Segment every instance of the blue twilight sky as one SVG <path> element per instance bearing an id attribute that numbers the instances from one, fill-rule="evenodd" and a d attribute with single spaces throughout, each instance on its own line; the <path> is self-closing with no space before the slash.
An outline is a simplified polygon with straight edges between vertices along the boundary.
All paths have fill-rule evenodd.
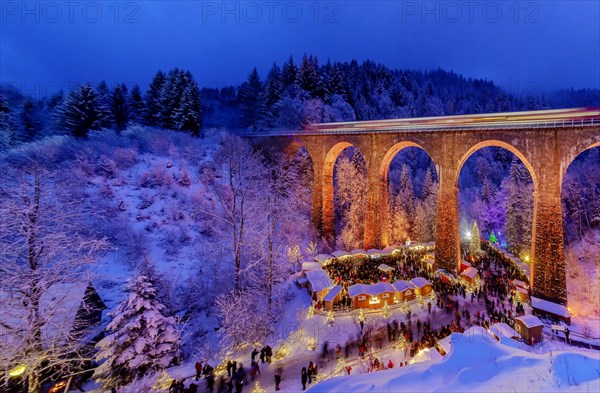
<path id="1" fill-rule="evenodd" d="M 263 77 L 274 60 L 280 63 L 292 55 L 298 61 L 304 53 L 316 54 L 322 64 L 328 59 L 343 61 L 372 59 L 392 67 L 407 69 L 434 69 L 439 67 L 473 77 L 488 78 L 512 92 L 543 91 L 566 87 L 600 87 L 600 1 L 398 1 L 261 1 L 239 2 L 207 1 L 14 1 L 0 0 L 0 79 L 33 94 L 50 92 L 57 86 L 68 88 L 71 84 L 96 81 L 138 83 L 145 89 L 156 70 L 180 67 L 191 70 L 200 86 L 220 86 L 243 81 L 255 65 Z"/>

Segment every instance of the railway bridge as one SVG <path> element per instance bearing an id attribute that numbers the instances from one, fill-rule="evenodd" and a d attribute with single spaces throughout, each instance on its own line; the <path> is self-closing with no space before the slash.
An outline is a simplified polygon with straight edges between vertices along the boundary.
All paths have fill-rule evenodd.
<path id="1" fill-rule="evenodd" d="M 494 146 L 505 148 L 517 156 L 528 170 L 533 181 L 533 217 L 530 285 L 534 295 L 563 304 L 567 301 L 564 253 L 564 241 L 561 196 L 562 180 L 570 163 L 583 151 L 600 145 L 600 108 L 576 108 L 570 109 L 453 116 L 373 121 L 316 124 L 300 131 L 259 133 L 248 136 L 254 144 L 278 148 L 292 155 L 304 147 L 312 159 L 314 174 L 312 189 L 312 221 L 317 228 L 321 228 L 324 237 L 334 240 L 334 166 L 339 154 L 350 146 L 356 147 L 364 159 L 368 175 L 368 196 L 365 214 L 364 243 L 365 249 L 390 245 L 384 224 L 389 167 L 396 154 L 408 147 L 421 148 L 430 156 L 436 166 L 439 183 L 436 236 L 436 264 L 456 273 L 460 260 L 460 245 L 458 199 L 458 179 L 462 167 L 471 155 L 483 147 Z"/>

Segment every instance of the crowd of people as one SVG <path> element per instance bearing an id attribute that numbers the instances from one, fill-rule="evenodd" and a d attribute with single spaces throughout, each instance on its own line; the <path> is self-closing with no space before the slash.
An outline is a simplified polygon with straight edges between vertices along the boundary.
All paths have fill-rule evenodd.
<path id="1" fill-rule="evenodd" d="M 409 309 L 404 321 L 393 320 L 382 326 L 369 325 L 352 339 L 330 347 L 328 342 L 324 343 L 319 357 L 299 370 L 299 386 L 304 390 L 318 378 L 318 369 L 337 359 L 355 358 L 366 372 L 408 366 L 408 360 L 426 348 L 441 348 L 437 342 L 453 332 L 463 332 L 466 328 L 476 325 L 488 328 L 493 323 L 504 322 L 514 327 L 513 317 L 524 313 L 523 304 L 512 298 L 512 280 L 521 278 L 521 272 L 499 254 L 481 254 L 471 263 L 482 272 L 482 280 L 473 285 L 454 278 L 451 274 L 441 275 L 430 270 L 423 261 L 424 251 L 405 250 L 404 252 L 374 258 L 354 256 L 352 262 L 339 260 L 330 261 L 325 267 L 333 281 L 344 288 L 357 283 L 373 283 L 385 280 L 394 281 L 402 279 L 407 280 L 417 276 L 427 278 L 432 284 L 436 296 L 423 306 L 428 312 L 415 317 Z M 268 345 L 259 350 L 254 348 L 250 355 L 250 368 L 248 372 L 234 361 L 229 361 L 226 366 L 227 377 L 221 376 L 215 382 L 214 369 L 207 364 L 196 363 L 196 382 L 202 377 L 206 382 L 206 390 L 211 393 L 242 392 L 244 386 L 261 375 L 260 364 L 271 364 L 273 351 Z M 383 348 L 388 345 L 403 349 L 404 361 L 380 360 Z M 185 390 L 182 383 L 174 381 L 171 393 L 192 393 L 198 390 L 193 383 Z M 282 369 L 280 365 L 274 372 L 275 391 L 279 391 L 282 380 Z M 377 269 L 382 262 L 392 267 L 392 271 L 385 273 Z M 347 365 L 343 371 L 348 374 L 352 373 L 352 365 Z M 351 305 L 348 298 L 341 304 Z"/>

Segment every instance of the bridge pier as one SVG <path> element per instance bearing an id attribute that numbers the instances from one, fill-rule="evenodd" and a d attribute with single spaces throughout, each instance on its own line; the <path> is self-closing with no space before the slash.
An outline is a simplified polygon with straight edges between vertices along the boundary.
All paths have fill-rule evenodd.
<path id="1" fill-rule="evenodd" d="M 460 260 L 460 240 L 459 227 L 457 173 L 455 169 L 439 165 L 438 170 L 439 184 L 436 229 L 435 240 L 436 238 L 436 248 L 435 253 L 436 265 L 456 274 Z"/>
<path id="2" fill-rule="evenodd" d="M 531 285 L 534 296 L 546 299 L 563 305 L 567 303 L 566 273 L 564 253 L 564 236 L 561 195 L 561 182 L 560 169 L 558 165 L 551 165 L 542 167 L 540 172 L 538 190 L 534 195 L 534 211 L 532 235 L 532 254 Z"/>

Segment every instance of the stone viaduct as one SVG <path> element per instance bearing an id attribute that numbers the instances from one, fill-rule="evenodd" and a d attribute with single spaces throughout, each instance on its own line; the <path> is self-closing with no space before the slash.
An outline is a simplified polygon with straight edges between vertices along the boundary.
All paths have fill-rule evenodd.
<path id="1" fill-rule="evenodd" d="M 544 111 L 526 112 L 535 115 L 532 120 L 513 120 L 511 115 L 502 122 L 484 122 L 481 118 L 494 115 L 476 115 L 476 123 L 457 125 L 438 124 L 398 126 L 390 121 L 332 124 L 300 131 L 249 136 L 254 144 L 275 147 L 292 154 L 304 147 L 312 159 L 314 174 L 312 189 L 312 221 L 315 226 L 322 229 L 324 237 L 334 239 L 334 192 L 333 175 L 336 159 L 345 148 L 353 146 L 359 150 L 366 164 L 368 175 L 368 197 L 365 215 L 364 248 L 384 247 L 388 245 L 388 236 L 382 224 L 385 212 L 387 180 L 390 164 L 396 154 L 408 147 L 422 148 L 431 158 L 437 170 L 439 185 L 436 237 L 436 265 L 457 272 L 460 257 L 460 245 L 458 199 L 458 179 L 462 166 L 471 155 L 480 149 L 490 146 L 502 147 L 515 154 L 526 166 L 533 180 L 533 215 L 531 269 L 531 285 L 534 295 L 563 304 L 567 301 L 564 255 L 564 244 L 561 193 L 562 180 L 570 163 L 583 151 L 600 145 L 600 110 L 594 108 L 592 119 L 574 114 L 567 119 L 555 120 Z M 449 116 L 438 119 L 452 119 L 460 116 Z"/>

